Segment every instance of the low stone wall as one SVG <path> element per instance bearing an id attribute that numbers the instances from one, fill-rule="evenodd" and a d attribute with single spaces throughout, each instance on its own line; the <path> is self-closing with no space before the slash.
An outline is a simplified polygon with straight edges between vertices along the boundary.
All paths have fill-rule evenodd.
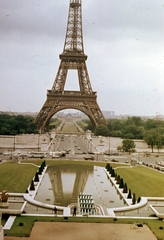
<path id="1" fill-rule="evenodd" d="M 41 134 L 43 135 L 35 134 L 21 134 L 23 135 L 10 136 L 4 135 L 0 135 L 0 152 L 2 153 L 5 151 L 9 151 L 19 150 L 28 151 L 32 150 L 36 151 L 39 149 L 40 152 L 42 145 L 47 147 L 50 141 L 50 137 L 49 134 Z"/>

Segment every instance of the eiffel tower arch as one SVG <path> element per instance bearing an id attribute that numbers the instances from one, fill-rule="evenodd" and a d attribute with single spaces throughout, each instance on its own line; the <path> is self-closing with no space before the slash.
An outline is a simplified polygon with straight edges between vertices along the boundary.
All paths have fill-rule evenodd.
<path id="1" fill-rule="evenodd" d="M 106 124 L 106 121 L 98 105 L 97 100 L 97 93 L 93 91 L 91 85 L 86 64 L 87 57 L 84 53 L 83 39 L 82 28 L 82 15 L 81 0 L 70 0 L 67 27 L 64 48 L 63 53 L 59 55 L 60 60 L 60 64 L 52 89 L 47 91 L 47 99 L 39 113 L 36 118 L 35 121 L 39 130 L 44 131 L 49 122 L 53 115 L 62 110 L 67 109 L 74 109 L 79 110 L 86 114 L 90 119 L 94 128 L 101 124 Z M 68 71 L 68 70 L 72 69 L 77 70 L 79 83 L 80 91 L 65 91 L 64 89 Z"/>

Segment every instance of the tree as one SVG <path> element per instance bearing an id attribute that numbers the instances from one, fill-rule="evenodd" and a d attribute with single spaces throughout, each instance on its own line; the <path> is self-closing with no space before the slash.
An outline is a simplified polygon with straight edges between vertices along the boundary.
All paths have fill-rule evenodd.
<path id="1" fill-rule="evenodd" d="M 124 182 L 122 177 L 120 180 L 120 183 L 119 188 L 124 188 Z"/>
<path id="2" fill-rule="evenodd" d="M 120 175 L 118 175 L 117 180 L 117 184 L 120 184 Z"/>
<path id="3" fill-rule="evenodd" d="M 96 136 L 109 136 L 110 134 L 110 132 L 107 126 L 105 125 L 99 125 L 99 126 L 95 128 L 94 133 Z"/>
<path id="4" fill-rule="evenodd" d="M 39 176 L 38 172 L 36 172 L 34 181 L 37 182 L 39 182 Z"/>
<path id="5" fill-rule="evenodd" d="M 134 205 L 136 202 L 136 198 L 135 193 L 133 193 L 132 204 Z"/>
<path id="6" fill-rule="evenodd" d="M 157 121 L 153 119 L 148 119 L 145 123 L 145 129 L 148 130 L 155 129 L 157 126 Z"/>
<path id="7" fill-rule="evenodd" d="M 153 129 L 146 131 L 144 137 L 145 140 L 147 144 L 151 146 L 152 150 L 152 154 L 153 152 L 153 150 L 154 146 L 158 144 L 160 136 L 159 135 L 159 134 L 156 129 Z"/>
<path id="8" fill-rule="evenodd" d="M 1 114 L 0 117 L 0 134 L 14 135 L 24 133 L 38 133 L 37 127 L 35 123 L 34 122 L 34 118 L 30 116 L 26 116 L 20 115 L 16 116 L 12 116 L 5 114 Z"/>
<path id="9" fill-rule="evenodd" d="M 159 153 L 159 149 L 162 149 L 162 145 L 163 146 L 161 137 L 159 136 L 158 140 L 157 138 L 157 144 L 156 142 L 158 151 Z"/>
<path id="10" fill-rule="evenodd" d="M 110 171 L 110 164 L 108 162 L 106 166 L 107 171 Z"/>
<path id="11" fill-rule="evenodd" d="M 131 199 L 132 198 L 131 193 L 131 189 L 129 189 L 128 197 L 126 198 Z"/>
<path id="12" fill-rule="evenodd" d="M 137 203 L 139 203 L 141 201 L 141 197 L 138 197 Z"/>
<path id="13" fill-rule="evenodd" d="M 123 191 L 123 193 L 127 193 L 128 191 L 127 184 L 125 183 Z"/>
<path id="14" fill-rule="evenodd" d="M 123 150 L 125 152 L 129 152 L 130 155 L 130 152 L 135 152 L 135 144 L 133 140 L 131 139 L 124 139 L 122 142 L 122 146 L 121 147 L 119 146 L 118 148 Z"/>
<path id="15" fill-rule="evenodd" d="M 34 181 L 33 180 L 31 181 L 30 190 L 34 191 L 32 190 L 35 190 Z"/>
<path id="16" fill-rule="evenodd" d="M 111 177 L 115 177 L 115 172 L 113 168 L 112 170 Z"/>
<path id="17" fill-rule="evenodd" d="M 39 168 L 38 174 L 41 175 L 43 170 L 41 166 Z"/>
<path id="18" fill-rule="evenodd" d="M 118 179 L 117 174 L 117 173 L 115 173 L 115 181 L 117 181 L 117 177 Z"/>

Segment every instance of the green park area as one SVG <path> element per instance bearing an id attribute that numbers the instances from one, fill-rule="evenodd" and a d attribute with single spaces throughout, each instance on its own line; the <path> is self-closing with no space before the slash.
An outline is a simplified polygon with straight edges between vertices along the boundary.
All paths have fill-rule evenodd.
<path id="1" fill-rule="evenodd" d="M 152 170 L 152 169 L 142 166 L 138 165 L 137 167 L 131 168 L 116 168 L 115 171 L 124 181 L 124 183 L 126 182 L 129 190 L 130 188 L 133 194 L 134 192 L 137 196 L 138 197 L 164 197 L 164 174 L 160 172 Z"/>
<path id="2" fill-rule="evenodd" d="M 114 168 L 116 173 L 120 175 L 127 184 L 128 188 L 139 197 L 139 196 L 156 197 L 164 197 L 164 175 L 161 173 L 147 168 L 142 166 L 138 166 L 133 168 L 129 167 L 123 167 L 123 165 L 116 163 L 111 163 L 112 168 Z M 19 193 L 25 192 L 35 174 L 38 169 L 36 165 L 40 166 L 43 161 L 41 160 L 30 160 L 22 163 L 34 163 L 32 164 L 19 164 L 11 162 L 5 163 L 0 165 L 0 191 L 5 190 L 9 192 L 14 192 Z M 128 223 L 141 222 L 142 220 L 127 219 L 99 218 L 78 218 L 68 217 L 70 218 L 62 217 L 28 217 L 18 216 L 11 229 L 12 230 L 5 231 L 8 235 L 21 236 L 29 236 L 30 232 L 35 221 L 57 221 L 90 222 L 113 223 L 113 222 L 121 224 L 124 223 Z M 160 220 L 146 220 L 145 218 L 142 222 L 148 225 L 158 238 L 159 239 L 164 239 L 164 222 Z M 106 163 L 102 162 L 80 161 L 56 160 L 47 160 L 45 165 L 53 165 L 58 164 L 62 162 L 62 164 L 76 164 L 95 165 L 105 167 Z"/>
<path id="3" fill-rule="evenodd" d="M 73 124 L 71 123 L 73 122 L 68 122 L 64 123 L 62 130 L 64 132 L 78 132 L 78 131 L 77 127 Z"/>
<path id="4" fill-rule="evenodd" d="M 164 197 L 164 174 L 142 166 L 133 167 L 135 168 L 127 167 L 123 167 L 126 166 L 121 164 L 115 163 L 109 164 L 114 168 L 116 173 L 120 175 L 120 176 L 127 184 L 128 188 L 138 196 L 149 197 Z M 35 165 L 41 166 L 42 160 L 31 160 L 22 163 L 32 163 L 36 165 L 28 164 L 18 164 L 10 162 L 0 165 L 0 191 L 5 190 L 9 192 L 14 192 L 19 193 L 25 192 L 31 181 L 35 175 L 35 174 L 38 169 Z M 102 162 L 80 161 L 56 160 L 47 160 L 45 165 L 53 165 L 58 164 L 62 162 L 62 164 L 74 164 L 93 165 L 97 166 L 106 167 L 106 163 Z"/>
<path id="5" fill-rule="evenodd" d="M 32 165 L 17 164 L 13 162 L 9 162 L 0 165 L 0 192 L 4 190 L 7 190 L 8 192 L 15 193 L 25 193 L 26 190 L 29 185 L 35 174 L 38 169 L 36 166 Z"/>

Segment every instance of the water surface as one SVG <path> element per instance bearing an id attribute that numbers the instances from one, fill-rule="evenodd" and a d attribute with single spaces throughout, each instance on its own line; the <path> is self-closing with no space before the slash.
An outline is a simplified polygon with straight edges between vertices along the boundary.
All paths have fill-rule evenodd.
<path id="1" fill-rule="evenodd" d="M 101 205 L 105 209 L 107 208 L 120 207 L 124 206 L 124 202 L 120 197 L 115 188 L 111 183 L 109 179 L 105 173 L 103 167 L 91 166 L 80 165 L 68 164 L 59 164 L 57 165 L 49 166 L 46 172 L 43 180 L 36 196 L 35 199 L 44 203 L 57 205 L 60 206 L 67 206 L 73 203 L 77 203 L 77 198 L 80 193 L 91 193 L 95 204 Z"/>

